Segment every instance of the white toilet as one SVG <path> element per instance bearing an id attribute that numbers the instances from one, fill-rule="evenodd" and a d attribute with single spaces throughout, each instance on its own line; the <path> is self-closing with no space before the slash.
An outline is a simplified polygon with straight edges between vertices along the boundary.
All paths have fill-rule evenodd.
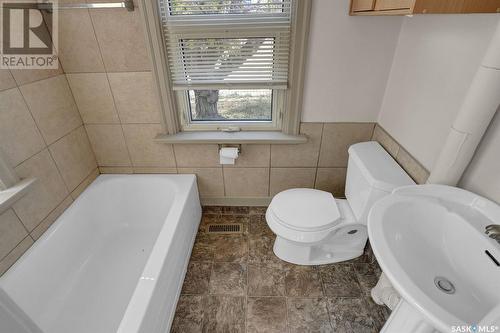
<path id="1" fill-rule="evenodd" d="M 331 263 L 348 260 L 360 256 L 363 252 L 367 239 L 367 215 L 374 202 L 390 193 L 396 187 L 416 184 L 382 147 L 376 141 L 353 144 L 348 150 L 349 154 L 345 192 L 347 199 L 335 199 L 330 192 L 303 188 L 292 189 L 283 191 L 274 196 L 266 212 L 266 219 L 269 226 L 277 236 L 274 245 L 274 252 L 280 259 L 294 264 L 305 265 L 315 265 Z"/>

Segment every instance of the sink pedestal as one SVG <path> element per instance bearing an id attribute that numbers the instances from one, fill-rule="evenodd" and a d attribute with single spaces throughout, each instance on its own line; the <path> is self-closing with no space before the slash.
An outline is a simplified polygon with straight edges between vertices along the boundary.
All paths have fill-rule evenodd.
<path id="1" fill-rule="evenodd" d="M 393 311 L 383 327 L 380 333 L 399 333 L 403 332 L 408 333 L 441 333 L 429 324 L 427 322 L 421 313 L 403 299 L 401 300 Z"/>

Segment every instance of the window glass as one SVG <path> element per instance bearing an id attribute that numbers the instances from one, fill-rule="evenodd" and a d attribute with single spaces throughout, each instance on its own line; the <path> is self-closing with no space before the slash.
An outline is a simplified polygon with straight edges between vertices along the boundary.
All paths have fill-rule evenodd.
<path id="1" fill-rule="evenodd" d="M 254 89 L 250 90 L 232 89 L 220 90 L 189 90 L 190 117 L 192 122 L 203 121 L 263 121 L 272 122 L 272 96 L 273 94 L 271 89 Z"/>

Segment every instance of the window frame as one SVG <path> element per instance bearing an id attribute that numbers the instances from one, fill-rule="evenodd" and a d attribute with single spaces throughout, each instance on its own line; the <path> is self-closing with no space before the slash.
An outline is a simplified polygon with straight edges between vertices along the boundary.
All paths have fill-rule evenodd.
<path id="1" fill-rule="evenodd" d="M 276 131 L 281 130 L 282 122 L 284 99 L 285 95 L 283 90 L 275 89 L 272 92 L 271 112 L 272 112 L 271 121 L 246 120 L 202 121 L 191 121 L 191 110 L 189 98 L 189 91 L 175 91 L 176 101 L 178 107 L 181 129 L 183 131 L 208 131 L 212 130 L 219 131 L 226 130 L 236 127 L 243 131 L 254 130 L 261 131 L 265 130 Z"/>
<path id="2" fill-rule="evenodd" d="M 243 131 L 279 131 L 288 135 L 298 135 L 301 117 L 305 66 L 306 62 L 307 44 L 312 0 L 305 0 L 293 1 L 293 13 L 291 27 L 288 84 L 288 88 L 280 92 L 281 97 L 273 98 L 273 110 L 276 102 L 276 116 L 271 126 L 262 124 L 252 124 L 235 121 L 233 126 L 224 120 L 224 126 L 220 123 L 211 126 L 186 123 L 183 115 L 186 111 L 185 102 L 178 92 L 173 90 L 168 66 L 168 62 L 158 5 L 158 1 L 139 0 L 144 24 L 146 40 L 149 47 L 153 66 L 153 75 L 162 112 L 162 123 L 165 135 L 172 135 L 185 131 L 221 131 L 222 127 L 237 126 Z M 274 88 L 273 93 L 279 90 Z M 187 96 L 187 91 L 182 92 Z"/>

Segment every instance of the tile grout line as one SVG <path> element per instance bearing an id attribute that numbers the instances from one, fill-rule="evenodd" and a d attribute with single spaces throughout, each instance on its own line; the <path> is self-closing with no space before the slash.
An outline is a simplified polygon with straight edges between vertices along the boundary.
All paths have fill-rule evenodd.
<path id="1" fill-rule="evenodd" d="M 285 297 L 284 295 L 285 301 L 285 315 L 286 323 L 285 321 L 286 327 L 286 331 L 289 332 L 290 332 L 289 314 L 289 310 L 288 309 L 289 303 L 288 296 L 286 294 L 286 290 L 285 292 Z"/>
<path id="2" fill-rule="evenodd" d="M 316 188 L 317 182 L 318 173 L 319 169 L 319 163 L 321 152 L 323 141 L 323 136 L 325 124 L 323 123 L 321 127 L 321 131 L 320 142 L 318 150 L 318 156 L 316 162 L 316 166 L 315 175 L 314 179 L 313 188 Z"/>
<path id="3" fill-rule="evenodd" d="M 0 262 L 1 262 L 9 256 L 7 255 L 10 255 L 24 240 L 29 237 L 32 238 L 28 232 L 18 243 L 14 245 L 12 249 L 7 252 L 4 256 L 0 258 Z M 0 275 L 1 277 L 1 273 Z"/>
<path id="4" fill-rule="evenodd" d="M 244 328 L 245 333 L 247 332 L 248 328 L 248 303 L 249 283 L 249 257 L 250 245 L 249 240 L 247 234 L 246 245 L 247 249 L 246 254 L 246 283 L 245 304 L 245 330 Z M 249 217 L 247 228 L 247 233 L 249 233 L 250 225 L 249 227 L 250 222 L 250 218 Z M 246 215 L 250 216 L 250 213 Z"/>
<path id="5" fill-rule="evenodd" d="M 124 131 L 123 125 L 118 108 L 117 109 L 116 101 L 111 84 L 109 78 L 109 73 L 105 62 L 102 53 L 102 49 L 96 31 L 93 16 L 87 8 L 87 11 L 92 28 L 93 33 L 97 46 L 99 53 L 100 58 L 103 65 L 104 72 L 106 75 L 106 80 L 108 84 L 113 101 L 113 105 L 120 123 L 121 130 L 127 151 L 128 159 L 130 163 L 130 167 L 135 167 L 130 152 L 129 145 L 125 136 Z M 99 167 L 99 162 L 98 165 Z"/>
<path id="6" fill-rule="evenodd" d="M 224 165 L 221 165 L 222 178 L 223 192 L 223 197 L 226 197 L 226 187 L 225 180 Z"/>
<path id="7" fill-rule="evenodd" d="M 272 144 L 270 144 L 269 147 L 269 160 L 268 167 L 269 165 L 268 178 L 268 196 L 270 197 L 272 192 L 271 191 L 271 177 L 272 159 Z"/>
<path id="8" fill-rule="evenodd" d="M 76 107 L 78 112 L 78 114 L 82 123 L 78 126 L 72 129 L 66 133 L 56 140 L 48 144 L 46 139 L 43 134 L 34 116 L 30 106 L 25 97 L 21 89 L 18 87 L 19 91 L 28 110 L 39 132 L 41 137 L 45 144 L 44 148 L 35 154 L 31 156 L 22 162 L 18 164 L 18 166 L 41 152 L 46 149 L 51 159 L 54 164 L 61 179 L 69 195 L 71 191 L 69 190 L 68 186 L 65 181 L 55 159 L 54 158 L 50 149 L 51 146 L 62 139 L 71 134 L 82 126 L 83 126 L 83 121 L 80 114 L 78 107 L 76 105 L 71 88 L 64 73 L 45 79 L 39 81 L 39 82 L 50 79 L 56 78 L 63 75 L 67 85 L 71 92 L 71 96 Z M 40 222 L 47 217 L 47 214 Z M 62 201 L 57 204 L 59 205 Z M 95 152 L 93 156 L 95 157 Z"/>
<path id="9" fill-rule="evenodd" d="M 99 176 L 99 167 L 97 166 L 91 170 L 83 179 L 70 193 L 69 196 L 71 196 L 73 192 L 89 178 L 92 174 L 93 173 L 97 170 Z M 74 200 L 75 200 L 75 198 L 71 198 Z"/>
<path id="10" fill-rule="evenodd" d="M 82 184 L 95 169 L 98 169 L 97 160 L 94 152 L 91 146 L 91 144 L 86 131 L 84 127 L 83 122 L 82 125 L 76 128 L 67 134 L 52 143 L 47 149 L 60 175 L 63 182 L 69 193 L 68 195 L 71 196 L 71 194 L 78 186 Z M 62 173 L 50 149 L 50 147 L 54 145 L 55 143 L 72 134 L 78 130 L 83 127 L 86 137 L 89 142 L 89 145 L 92 151 L 94 157 L 95 165 L 96 163 L 96 168 L 94 168 L 81 180 L 79 184 L 78 184 L 72 189 L 71 190 L 67 183 L 66 185 L 66 181 L 62 175 Z"/>
<path id="11" fill-rule="evenodd" d="M 174 160 L 175 167 L 177 175 L 180 172 L 178 172 L 179 167 L 178 166 L 176 154 L 174 144 L 171 144 L 172 152 Z"/>
<path id="12" fill-rule="evenodd" d="M 104 72 L 105 72 L 107 76 L 108 71 L 102 54 L 102 49 L 97 35 L 95 27 L 94 20 L 91 13 L 87 8 L 86 10 L 87 14 L 91 25 L 93 34 L 96 42 L 99 53 L 99 57 L 103 65 Z"/>
<path id="13" fill-rule="evenodd" d="M 19 84 L 13 75 L 14 82 L 15 82 L 17 87 L 19 88 L 23 86 L 25 86 L 36 83 L 62 75 L 65 75 L 65 73 L 62 68 L 62 64 L 61 67 L 62 73 L 57 73 L 53 75 L 46 77 L 41 78 Z M 15 87 L 10 88 L 11 89 Z M 7 90 L 9 89 L 4 89 Z"/>
<path id="14" fill-rule="evenodd" d="M 11 209 L 12 210 L 14 214 L 21 223 L 21 224 L 29 236 L 30 232 L 26 226 L 24 224 L 22 220 L 19 216 L 19 215 L 14 208 L 14 205 L 13 205 L 8 209 Z M 43 222 L 43 219 L 42 220 Z M 40 222 L 41 224 L 41 221 Z"/>
<path id="15" fill-rule="evenodd" d="M 42 218 L 40 222 L 36 224 L 36 226 L 30 231 L 28 233 L 31 237 L 31 233 L 38 227 L 39 227 L 41 223 L 55 211 L 65 200 L 69 198 L 73 201 L 74 201 L 70 193 L 65 197 L 65 198 L 58 203 L 46 216 Z M 17 216 L 17 213 L 16 214 Z"/>
<path id="16" fill-rule="evenodd" d="M 90 148 L 92 152 L 96 166 L 98 167 L 97 156 L 91 143 L 90 140 L 88 133 L 86 129 L 84 120 L 81 112 L 75 97 L 74 93 L 67 75 L 63 69 L 63 73 L 65 77 L 66 83 L 69 89 L 74 103 L 79 115 L 82 125 L 76 129 L 78 129 L 82 126 L 84 132 Z M 71 192 L 75 189 L 69 191 L 71 196 Z M 88 177 L 88 175 L 84 178 L 84 179 Z"/>
<path id="17" fill-rule="evenodd" d="M 113 102 L 113 105 L 120 123 L 121 133 L 122 131 L 123 138 L 127 152 L 128 157 L 130 164 L 131 167 L 135 167 L 134 162 L 133 164 L 131 153 L 130 155 L 129 143 L 128 143 L 126 138 L 122 120 L 117 105 L 115 95 L 111 86 L 108 73 L 106 71 L 106 80 L 108 84 Z M 101 53 L 99 43 L 98 42 L 99 50 Z M 97 40 L 97 35 L 96 38 Z"/>
<path id="18" fill-rule="evenodd" d="M 56 168 L 57 172 L 65 187 L 67 192 L 68 192 L 64 199 L 57 204 L 47 215 L 40 220 L 33 230 L 46 218 L 65 200 L 67 196 L 70 196 L 70 192 L 66 183 L 63 178 L 58 166 L 50 151 L 50 146 L 48 145 L 46 140 L 36 121 L 30 106 L 27 101 L 23 93 L 18 86 L 18 89 L 30 115 L 35 125 L 38 130 L 43 141 L 45 145 L 44 148 L 21 163 L 18 166 L 25 162 L 36 155 L 46 150 L 48 153 L 52 162 Z M 24 224 L 24 222 L 19 217 L 14 207 L 12 209 L 25 228 L 27 230 L 28 230 Z M 67 133 L 57 140 L 57 141 L 73 132 L 75 130 L 79 128 L 78 126 L 77 128 L 73 129 L 68 133 Z M 54 142 L 49 145 L 55 144 Z M 27 233 L 30 234 L 30 232 Z"/>

